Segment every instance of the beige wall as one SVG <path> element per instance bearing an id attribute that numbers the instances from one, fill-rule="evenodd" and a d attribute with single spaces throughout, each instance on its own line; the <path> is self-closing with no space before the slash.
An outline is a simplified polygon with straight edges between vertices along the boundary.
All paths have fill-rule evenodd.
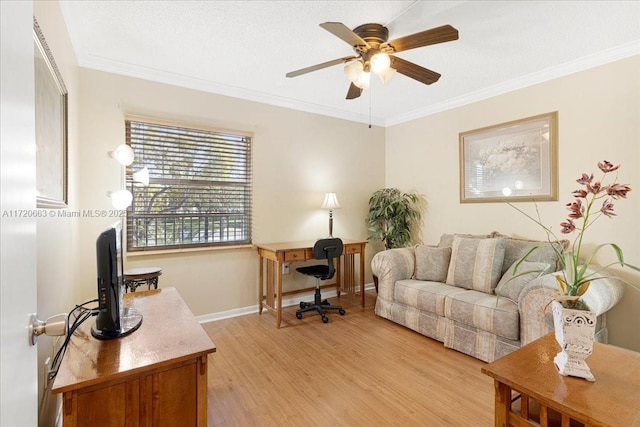
<path id="1" fill-rule="evenodd" d="M 567 217 L 564 204 L 572 199 L 571 192 L 577 188 L 575 181 L 583 172 L 597 172 L 597 161 L 606 160 L 623 165 L 619 172 L 620 180 L 631 185 L 634 190 L 627 199 L 615 203 L 617 217 L 613 219 L 602 218 L 586 233 L 585 241 L 589 247 L 605 242 L 615 242 L 623 249 L 627 262 L 640 266 L 640 162 L 640 55 L 619 61 L 458 108 L 388 128 L 386 134 L 386 186 L 418 191 L 426 195 L 429 209 L 423 229 L 423 237 L 426 243 L 436 243 L 442 233 L 461 232 L 479 233 L 497 230 L 506 234 L 538 239 L 545 239 L 542 229 L 504 203 L 459 204 L 459 177 L 458 133 L 552 111 L 559 111 L 559 202 L 539 202 L 542 220 L 557 231 L 559 223 Z M 628 287 L 624 299 L 609 314 L 610 342 L 640 352 L 640 291 Z M 631 274 L 628 269 L 621 274 L 640 286 L 640 274 Z M 602 253 L 598 260 L 602 265 L 613 260 L 610 253 Z M 532 203 L 520 203 L 521 207 L 533 213 Z"/>
<path id="2" fill-rule="evenodd" d="M 78 221 L 60 215 L 76 211 L 78 204 L 78 123 L 79 101 L 78 94 L 78 67 L 74 52 L 57 2 L 43 1 L 34 1 L 34 13 L 61 74 L 69 95 L 68 102 L 69 113 L 68 122 L 68 209 L 48 210 L 57 216 L 51 217 L 39 218 L 37 224 L 37 312 L 42 321 L 55 314 L 68 312 L 76 304 L 81 302 L 77 290 L 78 266 L 77 238 Z M 61 401 L 45 390 L 44 371 L 44 362 L 48 356 L 52 358 L 56 341 L 53 337 L 43 336 L 38 339 L 38 354 L 39 426 L 52 425 Z"/>
<path id="3" fill-rule="evenodd" d="M 120 188 L 122 180 L 121 167 L 105 154 L 124 141 L 124 114 L 135 114 L 253 132 L 254 224 L 253 242 L 267 242 L 314 239 L 328 235 L 328 212 L 319 208 L 325 192 L 337 192 L 342 208 L 334 212 L 334 236 L 366 238 L 365 219 L 369 194 L 384 186 L 384 129 L 332 118 L 97 71 L 81 69 L 79 95 L 82 107 L 80 133 L 80 209 L 110 209 L 110 203 L 104 192 Z M 126 256 L 125 267 L 158 266 L 164 270 L 159 285 L 176 287 L 195 315 L 200 316 L 257 306 L 257 252 L 251 248 L 242 248 L 156 255 Z M 117 218 L 81 218 L 79 239 L 80 267 L 78 286 L 83 300 L 95 295 L 95 239 L 100 231 Z M 293 272 L 283 280 L 288 288 L 311 284 L 307 279 Z M 366 282 L 372 281 L 367 267 Z"/>

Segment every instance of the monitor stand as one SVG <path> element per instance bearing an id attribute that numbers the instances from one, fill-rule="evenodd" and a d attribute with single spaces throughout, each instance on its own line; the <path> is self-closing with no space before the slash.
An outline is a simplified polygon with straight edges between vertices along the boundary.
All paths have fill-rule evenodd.
<path id="1" fill-rule="evenodd" d="M 128 335 L 138 329 L 142 323 L 143 317 L 141 313 L 133 308 L 126 307 L 120 320 L 121 324 L 121 331 L 105 331 L 96 329 L 96 324 L 94 323 L 91 328 L 91 333 L 93 337 L 103 340 L 117 338 Z"/>

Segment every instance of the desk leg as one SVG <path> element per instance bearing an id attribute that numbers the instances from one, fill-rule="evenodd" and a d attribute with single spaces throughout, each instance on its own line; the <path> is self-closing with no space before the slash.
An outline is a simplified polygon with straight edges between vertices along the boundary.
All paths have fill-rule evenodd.
<path id="1" fill-rule="evenodd" d="M 264 290 L 263 282 L 264 280 L 264 268 L 263 264 L 264 260 L 262 256 L 260 254 L 259 257 L 259 275 L 258 282 L 259 312 L 260 316 L 262 313 L 263 308 Z"/>
<path id="2" fill-rule="evenodd" d="M 355 276 L 356 274 L 355 253 L 344 255 L 344 274 L 343 287 L 345 290 L 353 295 L 357 295 Z M 363 308 L 365 304 L 364 283 L 364 270 L 365 266 L 363 253 L 359 252 L 360 261 L 360 266 L 359 291 L 361 299 L 361 304 Z"/>
<path id="3" fill-rule="evenodd" d="M 343 288 L 352 295 L 356 295 L 355 284 L 354 256 L 353 254 L 346 254 L 342 257 L 344 258 Z"/>
<path id="4" fill-rule="evenodd" d="M 276 310 L 276 327 L 280 328 L 281 324 L 282 312 L 282 263 L 279 261 L 274 263 L 276 266 L 276 273 L 277 287 L 276 292 L 277 298 L 275 310 Z"/>
<path id="5" fill-rule="evenodd" d="M 364 244 L 359 254 L 360 262 L 360 286 L 361 300 L 361 304 L 364 309 L 365 306 L 365 278 L 364 280 L 365 274 L 365 253 Z"/>
<path id="6" fill-rule="evenodd" d="M 342 283 L 341 279 L 342 277 L 341 267 L 342 261 L 342 257 L 337 257 L 339 258 L 334 259 L 334 264 L 336 267 L 336 289 L 337 297 L 341 296 Z"/>
<path id="7" fill-rule="evenodd" d="M 266 294 L 265 301 L 266 299 L 266 305 L 271 308 L 275 310 L 276 306 L 275 302 L 274 275 L 274 269 L 275 261 L 269 260 L 271 259 L 266 259 Z"/>

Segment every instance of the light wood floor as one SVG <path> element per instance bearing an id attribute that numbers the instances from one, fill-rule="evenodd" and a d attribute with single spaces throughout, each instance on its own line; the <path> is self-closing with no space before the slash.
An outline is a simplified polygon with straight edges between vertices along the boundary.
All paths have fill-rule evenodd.
<path id="1" fill-rule="evenodd" d="M 217 352 L 209 356 L 208 400 L 209 426 L 493 426 L 493 381 L 479 371 L 485 363 L 445 347 L 441 343 L 374 315 L 375 293 L 367 294 L 367 307 L 362 309 L 353 297 L 334 298 L 330 302 L 341 304 L 348 311 L 344 317 L 333 311 L 328 324 L 323 324 L 318 315 L 308 314 L 301 320 L 295 318 L 295 306 L 284 309 L 282 329 L 275 329 L 275 316 L 265 311 L 262 315 L 254 314 L 207 323 L 203 326 L 217 346 Z"/>

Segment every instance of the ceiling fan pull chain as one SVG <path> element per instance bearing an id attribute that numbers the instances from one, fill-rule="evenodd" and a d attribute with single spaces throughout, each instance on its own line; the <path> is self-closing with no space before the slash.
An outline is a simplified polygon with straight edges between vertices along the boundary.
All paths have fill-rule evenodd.
<path id="1" fill-rule="evenodd" d="M 370 86 L 369 95 L 369 124 L 368 126 L 370 130 L 372 128 L 371 121 L 371 111 L 372 99 L 373 85 Z"/>

